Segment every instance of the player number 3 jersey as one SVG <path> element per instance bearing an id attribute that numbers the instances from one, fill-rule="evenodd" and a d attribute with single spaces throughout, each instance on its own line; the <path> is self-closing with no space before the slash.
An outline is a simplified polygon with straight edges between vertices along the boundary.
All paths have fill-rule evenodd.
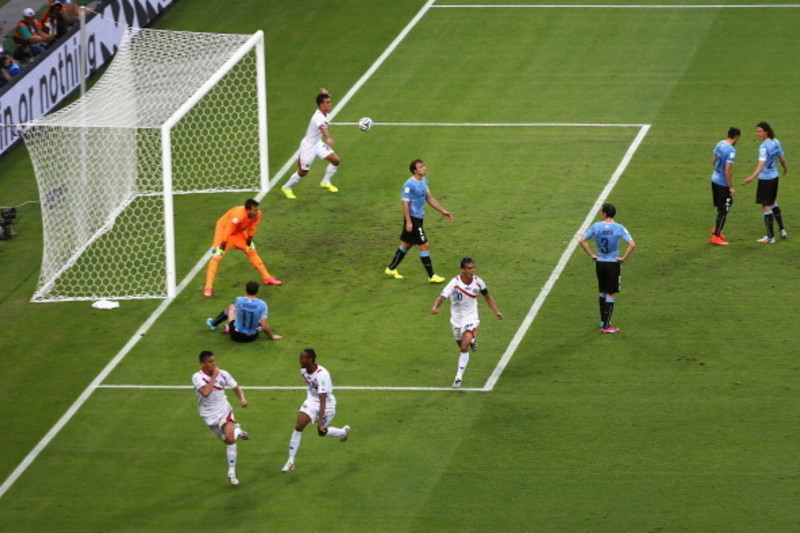
<path id="1" fill-rule="evenodd" d="M 487 294 L 488 290 L 484 281 L 479 276 L 473 276 L 472 282 L 468 284 L 463 281 L 461 276 L 459 275 L 452 279 L 441 292 L 441 297 L 450 299 L 451 305 L 451 323 L 456 325 L 465 320 L 478 320 L 478 307 L 477 298 L 479 294 Z"/>

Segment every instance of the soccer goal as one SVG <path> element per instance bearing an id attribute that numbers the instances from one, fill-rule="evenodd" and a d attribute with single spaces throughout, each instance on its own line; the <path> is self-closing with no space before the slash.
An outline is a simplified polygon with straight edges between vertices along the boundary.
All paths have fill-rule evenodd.
<path id="1" fill-rule="evenodd" d="M 22 133 L 33 163 L 40 194 L 43 228 L 43 256 L 40 278 L 32 302 L 175 297 L 176 291 L 175 243 L 173 215 L 173 194 L 268 190 L 266 85 L 262 31 L 249 35 L 219 34 L 128 28 L 111 65 L 95 86 L 77 101 L 56 113 L 23 125 Z"/>

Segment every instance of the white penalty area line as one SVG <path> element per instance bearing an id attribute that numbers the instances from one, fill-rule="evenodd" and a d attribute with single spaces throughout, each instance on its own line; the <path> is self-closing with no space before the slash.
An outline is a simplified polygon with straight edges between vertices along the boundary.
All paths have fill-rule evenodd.
<path id="1" fill-rule="evenodd" d="M 388 391 L 484 391 L 484 388 L 460 388 L 456 389 L 451 387 L 391 386 L 335 386 L 336 390 Z M 103 389 L 147 389 L 170 390 L 190 390 L 195 388 L 190 385 L 147 385 L 125 384 L 104 384 L 97 387 Z M 252 386 L 240 385 L 243 390 L 257 390 L 266 391 L 275 390 L 279 391 L 288 390 L 306 390 L 308 387 L 300 386 Z"/>
<path id="2" fill-rule="evenodd" d="M 546 122 L 532 123 L 478 123 L 466 122 L 462 123 L 446 122 L 373 122 L 373 126 L 412 127 L 572 127 L 591 128 L 595 127 L 600 128 L 641 128 L 646 124 L 625 124 L 603 123 L 550 123 Z M 358 122 L 338 122 L 330 124 L 337 126 L 345 126 L 358 125 Z"/>
<path id="3" fill-rule="evenodd" d="M 537 315 L 543 304 L 557 281 L 578 244 L 578 240 L 587 230 L 590 225 L 596 218 L 597 212 L 608 197 L 637 150 L 650 128 L 650 125 L 643 125 L 626 152 L 622 160 L 590 210 L 582 224 L 570 241 L 549 278 L 543 287 L 494 370 L 481 390 L 489 391 L 493 389 Z"/>
<path id="4" fill-rule="evenodd" d="M 71 419 L 106 378 L 118 365 L 165 311 L 174 300 L 168 298 L 163 301 L 135 333 L 126 344 L 87 387 L 56 423 L 25 457 L 0 486 L 0 498 L 2 498 L 11 487 Z M 416 15 L 358 81 L 353 86 L 332 111 L 332 115 L 338 112 L 364 84 L 396 48 L 430 8 L 436 0 L 428 0 Z M 176 289 L 176 299 L 208 261 L 208 254 L 204 254 Z M 296 160 L 298 153 L 294 153 L 286 163 L 270 181 L 268 189 L 260 192 L 256 198 L 262 199 L 274 184 L 278 182 Z"/>
<path id="5" fill-rule="evenodd" d="M 672 5 L 671 4 L 649 5 L 612 5 L 588 4 L 576 5 L 554 4 L 499 4 L 495 5 L 487 4 L 476 5 L 458 4 L 438 4 L 431 7 L 438 8 L 474 8 L 481 9 L 504 8 L 543 9 L 753 9 L 776 8 L 800 8 L 800 4 L 724 4 Z"/>

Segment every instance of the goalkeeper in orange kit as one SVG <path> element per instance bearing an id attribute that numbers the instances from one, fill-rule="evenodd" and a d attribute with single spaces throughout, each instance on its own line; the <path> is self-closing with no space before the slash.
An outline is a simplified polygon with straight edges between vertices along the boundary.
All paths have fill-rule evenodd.
<path id="1" fill-rule="evenodd" d="M 234 248 L 244 251 L 252 265 L 258 270 L 262 277 L 264 284 L 279 285 L 284 284 L 269 273 L 263 261 L 256 251 L 253 239 L 262 215 L 259 208 L 259 202 L 254 199 L 248 199 L 243 206 L 234 207 L 225 213 L 217 222 L 211 253 L 211 258 L 208 264 L 204 292 L 204 297 L 211 297 L 213 293 L 213 284 L 219 265 L 228 249 Z"/>

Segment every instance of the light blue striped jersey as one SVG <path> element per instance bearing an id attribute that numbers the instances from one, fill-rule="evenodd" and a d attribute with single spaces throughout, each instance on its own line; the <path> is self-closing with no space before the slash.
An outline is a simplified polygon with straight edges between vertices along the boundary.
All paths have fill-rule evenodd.
<path id="1" fill-rule="evenodd" d="M 587 240 L 595 237 L 597 246 L 597 262 L 616 262 L 619 255 L 619 240 L 624 239 L 627 243 L 633 239 L 625 227 L 618 223 L 614 222 L 610 223 L 602 221 L 592 224 L 584 236 Z"/>
<path id="2" fill-rule="evenodd" d="M 268 309 L 267 305 L 264 301 L 257 298 L 249 298 L 245 296 L 240 296 L 235 299 L 236 316 L 234 323 L 236 330 L 246 335 L 256 335 L 260 330 L 260 319 L 266 319 L 268 315 Z"/>
<path id="3" fill-rule="evenodd" d="M 409 203 L 409 211 L 411 216 L 415 218 L 424 218 L 425 214 L 425 206 L 428 190 L 428 180 L 424 176 L 420 181 L 411 176 L 404 184 L 402 192 L 402 200 Z"/>
<path id="4" fill-rule="evenodd" d="M 735 164 L 736 152 L 734 145 L 729 144 L 725 139 L 718 142 L 713 151 L 715 158 L 714 165 L 714 169 L 712 173 L 712 182 L 718 185 L 727 187 L 728 183 L 725 176 L 725 169 L 727 164 Z"/>
<path id="5" fill-rule="evenodd" d="M 783 156 L 783 152 L 781 144 L 777 139 L 767 139 L 760 144 L 758 159 L 766 162 L 764 167 L 759 175 L 759 179 L 764 180 L 769 180 L 777 178 L 780 175 L 777 167 L 779 157 Z"/>

